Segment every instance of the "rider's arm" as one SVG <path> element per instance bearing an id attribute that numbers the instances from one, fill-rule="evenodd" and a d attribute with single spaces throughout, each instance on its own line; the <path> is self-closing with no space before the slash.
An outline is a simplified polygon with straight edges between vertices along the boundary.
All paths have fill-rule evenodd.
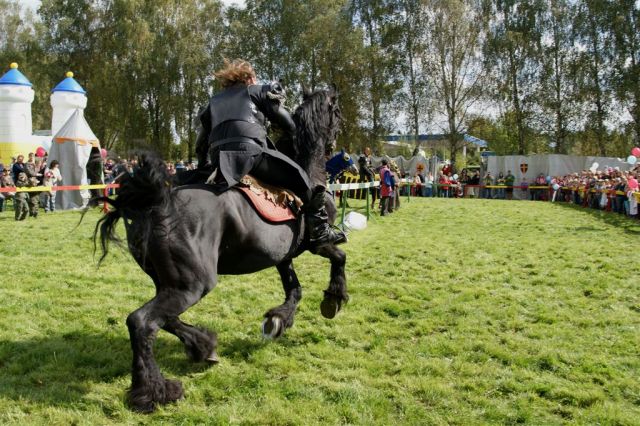
<path id="1" fill-rule="evenodd" d="M 295 124 L 290 114 L 283 105 L 285 97 L 284 89 L 282 87 L 279 83 L 272 83 L 263 86 L 259 95 L 259 102 L 257 102 L 258 107 L 270 122 L 274 124 L 282 131 L 293 137 L 295 133 Z"/>
<path id="2" fill-rule="evenodd" d="M 201 109 L 198 116 L 200 122 L 198 135 L 196 141 L 195 149 L 198 161 L 198 167 L 201 168 L 206 167 L 208 162 L 209 136 L 211 129 L 211 118 L 209 104 Z"/>

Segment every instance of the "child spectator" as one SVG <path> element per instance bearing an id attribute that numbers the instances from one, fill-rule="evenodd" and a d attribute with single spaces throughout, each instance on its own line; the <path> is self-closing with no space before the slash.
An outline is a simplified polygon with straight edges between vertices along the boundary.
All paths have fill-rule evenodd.
<path id="1" fill-rule="evenodd" d="M 14 200 L 15 220 L 17 221 L 21 221 L 25 219 L 29 211 L 28 203 L 29 193 L 27 192 L 16 192 Z M 16 187 L 18 188 L 30 186 L 29 181 L 25 172 L 19 172 L 17 181 L 15 183 Z"/>
<path id="2" fill-rule="evenodd" d="M 434 181 L 433 174 L 429 172 L 426 176 L 425 178 L 424 189 L 424 196 L 427 197 L 433 197 L 433 187 Z"/>

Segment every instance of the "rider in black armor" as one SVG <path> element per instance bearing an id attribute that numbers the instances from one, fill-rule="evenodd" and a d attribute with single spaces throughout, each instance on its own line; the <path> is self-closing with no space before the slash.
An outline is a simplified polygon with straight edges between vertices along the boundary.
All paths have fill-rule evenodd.
<path id="1" fill-rule="evenodd" d="M 339 244 L 346 241 L 345 234 L 330 227 L 324 204 L 325 189 L 322 185 L 312 188 L 306 172 L 291 159 L 277 150 L 267 137 L 267 120 L 274 124 L 293 139 L 295 135 L 295 125 L 287 110 L 283 107 L 284 91 L 278 83 L 257 86 L 255 71 L 248 62 L 235 59 L 232 63 L 226 60 L 223 69 L 215 73 L 216 78 L 221 81 L 224 90 L 212 97 L 207 106 L 200 114 L 202 128 L 196 143 L 199 168 L 210 168 L 214 170 L 210 180 L 229 188 L 237 184 L 242 177 L 249 174 L 267 184 L 290 189 L 303 200 L 306 223 L 309 228 L 311 245 L 317 246 L 328 243 Z"/>

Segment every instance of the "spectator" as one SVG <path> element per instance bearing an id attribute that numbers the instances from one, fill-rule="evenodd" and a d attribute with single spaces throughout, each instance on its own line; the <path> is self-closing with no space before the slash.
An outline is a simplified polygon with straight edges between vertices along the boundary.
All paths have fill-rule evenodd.
<path id="1" fill-rule="evenodd" d="M 414 195 L 419 197 L 423 196 L 423 179 L 418 171 L 416 173 L 413 178 L 413 191 Z"/>
<path id="2" fill-rule="evenodd" d="M 476 198 L 479 194 L 479 190 L 478 186 L 480 185 L 480 175 L 478 171 L 476 171 L 467 181 L 468 185 L 470 185 L 469 189 L 468 194 L 471 198 Z"/>
<path id="3" fill-rule="evenodd" d="M 492 197 L 492 192 L 491 188 L 487 188 L 493 185 L 493 177 L 490 172 L 487 172 L 483 180 L 483 186 L 484 184 L 483 193 L 483 198 L 487 199 L 491 199 Z"/>
<path id="4" fill-rule="evenodd" d="M 624 203 L 627 199 L 626 194 L 626 179 L 624 182 L 622 177 L 617 177 L 615 180 L 615 184 L 613 188 L 616 192 L 614 198 L 613 207 L 613 211 L 620 214 L 625 212 L 624 207 Z"/>
<path id="5" fill-rule="evenodd" d="M 433 189 L 434 179 L 432 173 L 429 172 L 425 177 L 424 190 L 424 196 L 427 197 L 433 197 Z"/>
<path id="6" fill-rule="evenodd" d="M 391 198 L 393 195 L 393 191 L 395 184 L 392 174 L 388 166 L 388 160 L 384 158 L 382 160 L 382 166 L 379 171 L 380 175 L 380 193 L 381 197 L 380 206 L 380 213 L 382 217 L 393 211 L 390 208 Z"/>
<path id="7" fill-rule="evenodd" d="M 359 182 L 374 182 L 374 174 L 372 164 L 371 152 L 371 148 L 366 147 L 362 155 L 358 158 L 359 178 Z M 377 192 L 376 188 L 372 187 L 369 190 L 371 194 L 372 201 L 371 208 L 374 209 Z"/>
<path id="8" fill-rule="evenodd" d="M 27 162 L 23 163 L 27 171 L 26 173 L 28 178 L 36 177 L 37 174 L 36 169 L 35 158 L 33 153 L 29 153 Z"/>
<path id="9" fill-rule="evenodd" d="M 48 170 L 47 163 L 42 159 L 37 159 L 35 162 L 36 175 L 35 175 L 39 186 L 43 185 L 45 172 Z"/>
<path id="10" fill-rule="evenodd" d="M 24 220 L 29 212 L 28 201 L 28 192 L 16 192 L 14 199 L 15 220 L 20 221 Z M 29 179 L 25 172 L 18 172 L 18 178 L 15 183 L 16 188 L 20 188 L 29 186 Z"/>
<path id="11" fill-rule="evenodd" d="M 638 204 L 637 200 L 633 194 L 634 194 L 634 192 L 638 190 L 637 186 L 635 189 L 630 189 L 627 191 L 628 203 L 629 207 L 628 214 L 630 216 L 636 216 L 638 213 Z"/>
<path id="12" fill-rule="evenodd" d="M 530 194 L 531 200 L 536 201 L 541 200 L 542 196 L 545 191 L 544 189 L 535 188 L 531 188 L 530 190 Z M 543 173 L 539 173 L 539 174 L 535 179 L 533 183 L 534 186 L 547 186 L 547 181 Z"/>
<path id="13" fill-rule="evenodd" d="M 62 181 L 62 177 L 59 168 L 59 163 L 57 160 L 53 160 L 50 165 L 49 170 L 45 173 L 44 186 L 49 187 L 48 196 L 46 191 L 45 194 L 45 198 L 44 209 L 45 213 L 50 211 L 51 212 L 55 212 L 56 188 Z"/>
<path id="14" fill-rule="evenodd" d="M 4 165 L 0 163 L 0 187 L 13 187 L 15 186 L 10 174 L 9 169 L 4 167 Z M 3 212 L 5 210 L 5 206 L 6 200 L 14 198 L 16 192 L 0 192 L 0 212 Z"/>
<path id="15" fill-rule="evenodd" d="M 399 168 L 395 162 L 396 161 L 391 161 L 390 168 L 394 184 L 393 189 L 393 194 L 391 198 L 392 200 L 392 208 L 389 209 L 389 213 L 400 208 L 400 185 L 401 181 L 400 176 L 400 172 Z M 406 187 L 409 191 L 410 191 L 410 187 Z"/>
<path id="16" fill-rule="evenodd" d="M 512 171 L 508 169 L 506 177 L 504 178 L 506 187 L 505 192 L 506 190 L 506 197 L 509 201 L 513 199 L 513 188 L 515 180 L 515 176 L 510 172 Z"/>
<path id="17" fill-rule="evenodd" d="M 27 195 L 27 201 L 28 205 L 29 215 L 31 217 L 37 218 L 39 212 L 40 200 L 40 196 L 41 192 L 30 191 L 26 193 Z M 35 187 L 40 186 L 38 180 L 36 176 L 27 179 L 27 187 Z"/>
<path id="18" fill-rule="evenodd" d="M 113 175 L 115 165 L 113 159 L 109 158 L 107 158 L 104 164 L 104 176 L 105 184 L 109 184 L 113 182 L 115 178 L 114 173 Z"/>
<path id="19" fill-rule="evenodd" d="M 506 187 L 505 178 L 503 172 L 499 172 L 498 176 L 496 180 L 496 184 L 497 186 L 501 186 L 503 188 L 498 188 L 496 192 L 496 198 L 499 199 L 505 199 L 505 188 L 503 187 Z"/>
<path id="20" fill-rule="evenodd" d="M 18 178 L 20 173 L 23 173 L 28 174 L 27 168 L 24 163 L 24 156 L 22 155 L 18 155 L 15 162 L 13 163 L 12 168 L 12 178 L 14 182 L 18 182 Z"/>
<path id="21" fill-rule="evenodd" d="M 447 177 L 449 182 L 449 192 L 450 196 L 452 196 L 456 198 L 460 198 L 463 197 L 463 188 L 461 184 L 461 181 L 458 180 L 458 176 L 454 174 L 453 176 L 449 176 Z"/>

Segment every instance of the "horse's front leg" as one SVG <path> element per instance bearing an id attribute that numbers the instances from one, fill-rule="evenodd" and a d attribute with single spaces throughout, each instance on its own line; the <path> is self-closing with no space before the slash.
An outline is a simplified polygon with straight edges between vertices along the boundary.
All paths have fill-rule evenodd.
<path id="1" fill-rule="evenodd" d="M 296 274 L 291 260 L 287 260 L 277 265 L 277 269 L 280 275 L 285 293 L 285 300 L 283 304 L 273 308 L 265 313 L 265 319 L 262 325 L 262 333 L 265 338 L 276 338 L 281 336 L 287 328 L 293 327 L 295 312 L 298 304 L 302 297 L 302 290 Z"/>
<path id="2" fill-rule="evenodd" d="M 340 311 L 342 304 L 347 302 L 349 298 L 347 291 L 347 286 L 345 273 L 346 257 L 346 253 L 334 245 L 325 245 L 317 248 L 317 254 L 330 260 L 331 265 L 330 280 L 329 286 L 324 292 L 324 297 L 320 306 L 322 315 L 326 318 L 331 319 Z"/>

